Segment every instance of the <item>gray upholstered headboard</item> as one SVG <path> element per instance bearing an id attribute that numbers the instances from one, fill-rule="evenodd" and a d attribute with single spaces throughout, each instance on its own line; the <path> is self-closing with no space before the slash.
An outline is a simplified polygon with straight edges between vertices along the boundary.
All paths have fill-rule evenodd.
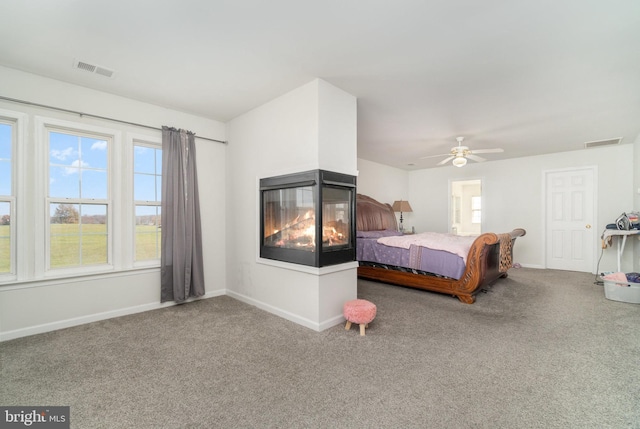
<path id="1" fill-rule="evenodd" d="M 369 231 L 390 229 L 391 230 L 397 230 L 397 222 L 395 214 L 390 204 L 385 203 L 381 203 L 372 198 L 362 194 L 357 194 L 357 198 L 356 217 L 357 217 L 356 228 L 359 231 Z"/>

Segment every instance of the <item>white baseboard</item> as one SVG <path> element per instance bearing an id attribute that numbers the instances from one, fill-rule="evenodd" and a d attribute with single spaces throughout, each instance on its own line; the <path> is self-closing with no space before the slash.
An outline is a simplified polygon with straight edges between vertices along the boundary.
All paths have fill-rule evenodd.
<path id="1" fill-rule="evenodd" d="M 545 267 L 541 265 L 533 264 L 521 264 L 521 267 L 526 268 L 541 269 L 545 269 Z"/>
<path id="2" fill-rule="evenodd" d="M 5 332 L 0 332 L 0 342 L 6 341 L 14 339 L 53 331 L 94 322 L 163 308 L 178 305 L 174 302 L 167 302 L 163 303 L 157 302 L 146 304 L 109 311 L 53 322 Z M 190 302 L 202 299 L 206 299 L 227 294 L 225 289 L 209 292 L 199 298 L 186 300 L 186 302 Z"/>
<path id="3" fill-rule="evenodd" d="M 58 330 L 109 319 L 174 306 L 176 302 L 169 302 L 163 303 L 155 302 L 146 304 L 73 318 L 63 320 L 0 333 L 0 342 Z M 223 289 L 215 291 L 209 292 L 200 298 L 187 300 L 189 302 L 201 299 L 206 299 L 226 295 L 298 324 L 319 332 L 344 322 L 344 317 L 339 315 L 319 323 L 299 316 L 238 293 Z"/>
<path id="4" fill-rule="evenodd" d="M 318 330 L 322 331 L 332 327 L 336 325 L 344 323 L 346 320 L 342 314 L 339 315 L 327 320 L 320 323 L 320 329 Z"/>
<path id="5" fill-rule="evenodd" d="M 301 317 L 297 315 L 246 296 L 233 291 L 227 291 L 227 295 L 233 298 L 285 319 L 313 330 L 319 332 L 341 323 L 345 320 L 342 315 L 336 316 L 320 323 L 315 322 L 306 318 Z"/>

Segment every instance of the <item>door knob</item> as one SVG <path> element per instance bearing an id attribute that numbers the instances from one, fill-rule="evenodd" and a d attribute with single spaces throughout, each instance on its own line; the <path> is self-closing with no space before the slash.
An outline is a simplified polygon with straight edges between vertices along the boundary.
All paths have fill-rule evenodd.
<path id="1" fill-rule="evenodd" d="M 589 225 L 588 223 L 586 226 L 587 229 L 590 229 L 591 227 L 590 223 Z"/>

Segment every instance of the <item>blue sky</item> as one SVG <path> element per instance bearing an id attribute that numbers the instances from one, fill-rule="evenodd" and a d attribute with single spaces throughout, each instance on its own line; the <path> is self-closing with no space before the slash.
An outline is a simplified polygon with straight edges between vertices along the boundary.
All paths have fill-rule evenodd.
<path id="1" fill-rule="evenodd" d="M 83 198 L 103 200 L 108 198 L 107 174 L 109 154 L 107 140 L 52 131 L 49 135 L 49 190 L 51 198 Z M 134 152 L 134 200 L 139 201 L 160 201 L 161 179 L 160 173 L 162 168 L 161 150 L 137 145 Z M 0 124 L 0 195 L 11 195 L 11 175 L 12 143 L 11 137 L 12 125 Z M 106 206 L 102 204 L 83 204 L 82 215 L 106 214 Z M 157 214 L 154 207 L 138 207 L 136 215 Z M 0 215 L 9 214 L 9 203 L 0 203 Z M 55 210 L 56 203 L 50 209 L 52 214 Z"/>
<path id="2" fill-rule="evenodd" d="M 162 151 L 159 149 L 154 149 L 142 146 L 136 146 L 134 152 L 134 200 L 139 201 L 161 201 L 161 176 L 159 175 L 162 170 Z"/>
<path id="3" fill-rule="evenodd" d="M 0 195 L 11 195 L 11 169 L 10 171 L 11 164 L 10 162 L 11 158 L 11 133 L 12 127 L 9 125 L 0 123 Z M 2 216 L 9 213 L 9 203 L 0 203 L 0 216 Z"/>
<path id="4" fill-rule="evenodd" d="M 49 197 L 54 198 L 85 198 L 103 200 L 108 197 L 107 175 L 108 161 L 108 142 L 104 140 L 54 132 L 49 132 Z M 82 215 L 106 214 L 106 205 L 83 205 Z M 53 213 L 57 204 L 52 204 L 51 211 Z"/>
<path id="5" fill-rule="evenodd" d="M 134 153 L 134 200 L 139 201 L 161 201 L 161 176 L 159 175 L 162 170 L 162 150 L 141 146 L 135 146 Z M 159 207 L 138 205 L 136 208 L 135 216 L 159 215 L 160 211 Z"/>

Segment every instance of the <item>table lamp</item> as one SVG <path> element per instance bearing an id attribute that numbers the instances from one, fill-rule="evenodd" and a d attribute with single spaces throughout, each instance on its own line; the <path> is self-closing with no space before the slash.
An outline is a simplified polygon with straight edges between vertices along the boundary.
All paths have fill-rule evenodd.
<path id="1" fill-rule="evenodd" d="M 402 231 L 404 230 L 403 225 L 403 212 L 412 212 L 412 209 L 408 201 L 404 200 L 398 200 L 393 202 L 392 208 L 394 212 L 400 212 L 400 219 L 399 230 Z"/>

